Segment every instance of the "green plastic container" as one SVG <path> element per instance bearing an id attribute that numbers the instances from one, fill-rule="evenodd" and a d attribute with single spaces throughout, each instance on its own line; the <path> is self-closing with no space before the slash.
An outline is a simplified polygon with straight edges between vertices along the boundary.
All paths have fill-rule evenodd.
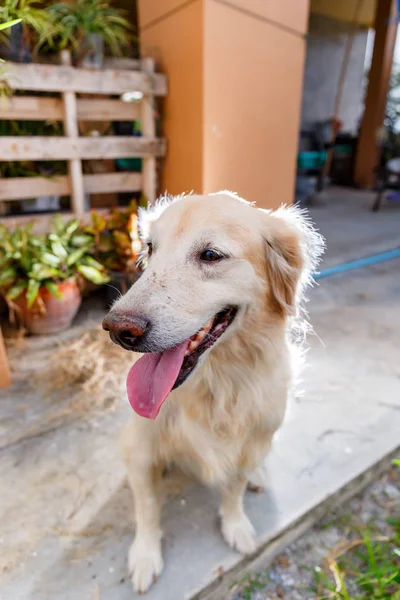
<path id="1" fill-rule="evenodd" d="M 116 163 L 118 167 L 122 170 L 130 171 L 139 172 L 142 170 L 142 159 L 140 158 L 120 158 L 115 160 Z"/>
<path id="2" fill-rule="evenodd" d="M 129 171 L 140 172 L 142 169 L 142 158 L 118 158 L 115 162 L 119 169 L 125 171 Z M 137 137 L 141 137 L 141 125 L 139 121 L 133 121 L 133 136 Z"/>
<path id="3" fill-rule="evenodd" d="M 352 154 L 353 149 L 351 145 L 346 145 L 342 144 L 344 145 L 335 145 L 333 151 L 334 155 L 349 156 Z"/>
<path id="4" fill-rule="evenodd" d="M 304 169 L 308 170 L 321 168 L 325 164 L 327 153 L 324 149 L 323 151 L 304 151 L 298 153 L 297 164 L 298 169 Z"/>

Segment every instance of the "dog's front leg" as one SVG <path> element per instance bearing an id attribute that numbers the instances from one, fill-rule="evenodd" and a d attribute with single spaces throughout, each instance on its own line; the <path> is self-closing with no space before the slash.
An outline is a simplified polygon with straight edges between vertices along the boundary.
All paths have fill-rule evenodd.
<path id="1" fill-rule="evenodd" d="M 137 461 L 134 456 L 125 456 L 128 473 L 128 480 L 134 496 L 135 508 L 136 534 L 130 549 L 128 561 L 129 569 L 135 591 L 139 593 L 145 592 L 151 585 L 163 569 L 163 563 L 161 551 L 161 543 L 162 533 L 160 523 L 162 503 L 160 486 L 161 480 L 161 469 L 153 465 Z"/>
<path id="2" fill-rule="evenodd" d="M 256 544 L 256 538 L 254 529 L 250 521 L 244 511 L 243 502 L 243 497 L 247 483 L 247 477 L 239 475 L 222 490 L 220 507 L 221 527 L 223 536 L 228 544 L 234 549 L 245 554 L 250 554 L 255 550 Z"/>

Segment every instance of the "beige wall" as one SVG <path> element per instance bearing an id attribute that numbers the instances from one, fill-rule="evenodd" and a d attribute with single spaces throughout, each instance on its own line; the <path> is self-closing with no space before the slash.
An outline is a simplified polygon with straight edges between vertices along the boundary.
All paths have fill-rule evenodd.
<path id="1" fill-rule="evenodd" d="M 210 192 L 226 188 L 236 191 L 246 198 L 266 207 L 293 202 L 305 47 L 304 35 L 308 18 L 308 0 L 195 0 L 188 2 L 173 0 L 139 0 L 139 17 L 143 53 L 158 57 L 169 78 L 169 93 L 165 106 L 164 132 L 168 139 L 168 152 L 162 185 L 174 194 L 191 189 Z"/>
<path id="2" fill-rule="evenodd" d="M 305 33 L 307 29 L 309 4 L 308 0 L 230 0 L 230 4 L 241 8 L 249 12 L 269 20 L 271 25 L 275 24 L 282 25 L 301 33 Z"/>
<path id="3" fill-rule="evenodd" d="M 203 9 L 201 0 L 197 0 L 186 7 L 169 16 L 169 11 L 179 4 L 179 0 L 144 0 L 139 2 L 139 20 L 141 31 L 141 39 L 142 55 L 156 57 L 159 68 L 168 74 L 168 94 L 163 104 L 163 132 L 168 142 L 167 156 L 163 164 L 161 180 L 161 192 L 167 191 L 173 194 L 194 190 L 198 191 L 202 189 L 203 181 L 203 75 Z M 166 10 L 162 19 L 161 10 Z"/>
<path id="4" fill-rule="evenodd" d="M 204 109 L 204 190 L 210 192 L 225 188 L 231 189 L 262 206 L 276 206 L 282 202 L 289 203 L 293 200 L 305 45 L 301 37 L 263 20 L 214 1 L 206 2 L 205 26 L 207 34 L 204 52 L 205 86 Z M 274 5 L 280 11 L 279 18 L 284 21 L 281 0 L 267 2 L 271 12 Z M 307 2 L 295 1 L 297 12 L 301 3 L 305 13 Z M 288 15 L 288 23 L 293 26 L 292 15 Z M 262 3 L 253 3 L 256 9 Z"/>

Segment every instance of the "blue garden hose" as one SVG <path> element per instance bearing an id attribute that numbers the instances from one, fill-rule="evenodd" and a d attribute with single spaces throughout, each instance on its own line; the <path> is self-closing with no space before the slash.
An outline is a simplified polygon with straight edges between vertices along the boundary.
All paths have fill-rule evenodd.
<path id="1" fill-rule="evenodd" d="M 328 268 L 314 274 L 314 279 L 319 279 L 327 277 L 371 265 L 383 262 L 397 258 L 400 258 L 400 248 L 399 248 L 360 259 L 355 260 Z"/>

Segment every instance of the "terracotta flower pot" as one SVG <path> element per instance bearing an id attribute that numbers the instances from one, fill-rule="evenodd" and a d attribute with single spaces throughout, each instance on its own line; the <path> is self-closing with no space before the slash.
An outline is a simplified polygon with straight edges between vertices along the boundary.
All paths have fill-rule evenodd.
<path id="1" fill-rule="evenodd" d="M 45 306 L 46 312 L 41 314 L 28 308 L 25 293 L 14 301 L 19 308 L 21 317 L 28 331 L 33 334 L 38 335 L 45 335 L 57 333 L 69 327 L 77 313 L 81 302 L 81 293 L 78 285 L 74 277 L 58 283 L 58 289 L 62 295 L 61 299 L 51 295 L 45 287 L 40 288 L 40 295 L 43 300 Z"/>

